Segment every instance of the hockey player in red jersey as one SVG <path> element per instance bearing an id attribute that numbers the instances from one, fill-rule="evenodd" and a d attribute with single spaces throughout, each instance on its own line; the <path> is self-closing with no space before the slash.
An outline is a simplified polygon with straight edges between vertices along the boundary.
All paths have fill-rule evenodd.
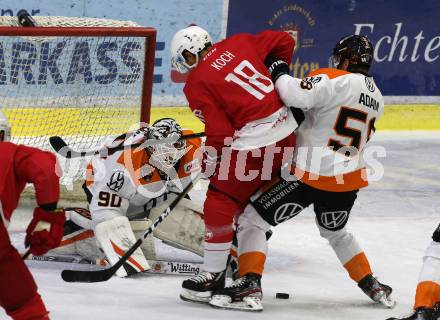
<path id="1" fill-rule="evenodd" d="M 243 209 L 250 197 L 260 186 L 263 180 L 270 180 L 273 172 L 278 172 L 283 162 L 284 147 L 294 147 L 295 141 L 293 131 L 297 128 L 297 123 L 289 109 L 283 104 L 275 90 L 264 62 L 269 55 L 281 57 L 290 63 L 295 43 L 292 37 L 286 32 L 268 30 L 257 35 L 237 34 L 213 45 L 210 35 L 199 26 L 192 26 L 178 31 L 171 42 L 172 62 L 175 68 L 181 72 L 190 71 L 184 90 L 185 95 L 194 114 L 205 123 L 206 142 L 205 161 L 205 172 L 210 173 L 210 182 L 204 207 L 205 223 L 204 271 L 199 276 L 183 281 L 181 298 L 189 301 L 206 302 L 210 300 L 212 290 L 224 287 L 226 263 L 231 246 L 233 231 L 233 220 Z"/>
<path id="2" fill-rule="evenodd" d="M 346 226 L 359 189 L 366 187 L 368 183 L 364 154 L 366 145 L 375 131 L 374 124 L 381 116 L 384 106 L 383 97 L 373 78 L 368 74 L 373 58 L 373 46 L 367 37 L 352 35 L 343 38 L 337 43 L 333 51 L 334 68 L 326 68 L 315 70 L 305 79 L 298 79 L 290 76 L 288 63 L 276 58 L 266 60 L 277 91 L 286 105 L 294 106 L 304 112 L 304 120 L 296 132 L 297 141 L 291 170 L 292 176 L 275 179 L 262 188 L 256 195 L 251 197 L 251 203 L 239 217 L 237 230 L 239 271 L 241 276 L 228 287 L 214 292 L 210 304 L 220 308 L 250 309 L 250 311 L 262 311 L 262 305 L 256 305 L 256 292 L 261 292 L 261 286 L 254 280 L 255 274 L 262 275 L 267 250 L 266 233 L 269 229 L 297 215 L 304 209 L 312 205 L 316 216 L 316 223 L 321 236 L 327 240 L 351 278 L 355 281 L 362 291 L 374 301 L 391 308 L 396 304 L 391 296 L 392 288 L 379 282 L 373 275 L 367 255 L 357 241 L 355 235 L 348 231 Z M 365 103 L 365 97 L 369 99 L 370 103 Z"/>
<path id="3" fill-rule="evenodd" d="M 410 316 L 402 318 L 390 318 L 387 320 L 436 320 L 440 319 L 440 223 L 432 237 L 432 242 L 428 247 L 424 256 L 422 269 L 419 276 L 419 282 L 417 286 L 414 307 L 414 312 Z"/>
<path id="4" fill-rule="evenodd" d="M 16 249 L 12 246 L 6 228 L 12 215 L 18 204 L 19 197 L 24 188 L 26 183 L 33 183 L 36 191 L 36 199 L 38 206 L 34 210 L 33 218 L 26 231 L 25 245 L 29 247 L 30 253 L 37 255 L 42 255 L 59 244 L 63 234 L 64 210 L 56 209 L 59 196 L 59 179 L 55 171 L 56 161 L 55 156 L 50 153 L 33 148 L 6 142 L 10 136 L 10 131 L 6 119 L 0 115 L 0 246 L 0 304 L 11 318 L 17 320 L 48 320 L 49 316 L 32 276 Z M 41 228 L 43 223 L 48 226 L 48 230 Z"/>

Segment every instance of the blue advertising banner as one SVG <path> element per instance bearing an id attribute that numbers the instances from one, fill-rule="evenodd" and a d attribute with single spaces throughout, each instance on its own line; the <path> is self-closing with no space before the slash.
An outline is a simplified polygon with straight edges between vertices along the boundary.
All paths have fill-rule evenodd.
<path id="1" fill-rule="evenodd" d="M 229 9 L 227 35 L 245 32 L 256 33 L 266 29 L 280 29 L 290 31 L 297 40 L 297 49 L 294 55 L 292 74 L 297 77 L 303 77 L 310 71 L 319 67 L 326 67 L 333 48 L 338 40 L 347 34 L 360 34 L 368 36 L 375 46 L 374 61 L 371 72 L 384 95 L 393 96 L 440 96 L 440 2 L 436 0 L 428 0 L 415 2 L 411 0 L 390 1 L 380 0 L 359 1 L 355 0 L 312 1 L 308 0 L 236 0 L 229 3 Z"/>
<path id="2" fill-rule="evenodd" d="M 224 1 L 190 0 L 186 1 L 176 0 L 108 0 L 104 1 L 98 0 L 2 0 L 0 4 L 0 16 L 15 16 L 20 9 L 26 9 L 31 15 L 50 16 L 85 17 L 105 18 L 121 20 L 131 20 L 141 25 L 157 29 L 156 56 L 153 83 L 153 105 L 178 105 L 185 102 L 182 91 L 184 79 L 176 74 L 171 68 L 169 47 L 171 39 L 176 31 L 193 23 L 198 24 L 209 31 L 214 41 L 219 40 L 222 34 L 223 14 Z"/>

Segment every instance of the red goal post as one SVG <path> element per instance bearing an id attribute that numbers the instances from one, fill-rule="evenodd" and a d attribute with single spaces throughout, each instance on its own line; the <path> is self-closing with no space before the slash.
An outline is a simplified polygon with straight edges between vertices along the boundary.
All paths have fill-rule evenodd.
<path id="1" fill-rule="evenodd" d="M 85 150 L 95 148 L 105 136 L 120 134 L 131 128 L 140 121 L 149 122 L 150 114 L 156 39 L 156 30 L 152 28 L 140 27 L 133 23 L 118 22 L 114 20 L 54 17 L 35 17 L 38 27 L 0 26 L 0 108 L 6 115 L 12 128 L 13 141 L 49 150 L 48 137 L 54 135 L 61 135 L 76 149 Z M 80 180 L 84 177 L 84 163 L 78 164 L 69 163 L 69 170 L 62 182 L 68 183 Z M 50 21 L 48 26 L 42 26 L 46 20 Z M 0 21 L 0 25 L 5 25 L 4 21 Z"/>

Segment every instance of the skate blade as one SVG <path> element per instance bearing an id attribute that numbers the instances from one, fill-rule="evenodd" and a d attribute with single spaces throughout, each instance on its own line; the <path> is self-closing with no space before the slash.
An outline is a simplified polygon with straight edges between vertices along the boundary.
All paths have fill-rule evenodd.
<path id="1" fill-rule="evenodd" d="M 263 306 L 260 298 L 256 297 L 244 297 L 242 301 L 231 302 L 231 298 L 229 296 L 219 295 L 214 295 L 209 303 L 212 307 L 220 309 L 239 311 L 254 312 L 263 312 Z"/>
<path id="2" fill-rule="evenodd" d="M 381 297 L 378 302 L 385 306 L 386 307 L 390 309 L 392 309 L 396 306 L 396 302 L 391 296 L 387 296 L 385 295 Z"/>
<path id="3" fill-rule="evenodd" d="M 194 303 L 207 304 L 210 302 L 212 293 L 211 291 L 205 292 L 198 292 L 190 290 L 183 289 L 180 295 L 180 298 L 184 301 L 190 302 Z"/>

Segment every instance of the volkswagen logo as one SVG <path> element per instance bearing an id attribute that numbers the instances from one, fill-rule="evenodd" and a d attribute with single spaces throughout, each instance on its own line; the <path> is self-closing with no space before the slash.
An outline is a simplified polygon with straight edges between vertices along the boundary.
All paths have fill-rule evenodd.
<path id="1" fill-rule="evenodd" d="M 329 230 L 336 230 L 340 227 L 344 225 L 348 219 L 348 211 L 336 211 L 334 212 L 326 212 L 321 214 L 321 219 L 322 226 Z"/>
<path id="2" fill-rule="evenodd" d="M 274 221 L 277 225 L 299 214 L 304 208 L 300 205 L 296 203 L 286 203 L 282 205 L 275 211 L 274 217 Z"/>

